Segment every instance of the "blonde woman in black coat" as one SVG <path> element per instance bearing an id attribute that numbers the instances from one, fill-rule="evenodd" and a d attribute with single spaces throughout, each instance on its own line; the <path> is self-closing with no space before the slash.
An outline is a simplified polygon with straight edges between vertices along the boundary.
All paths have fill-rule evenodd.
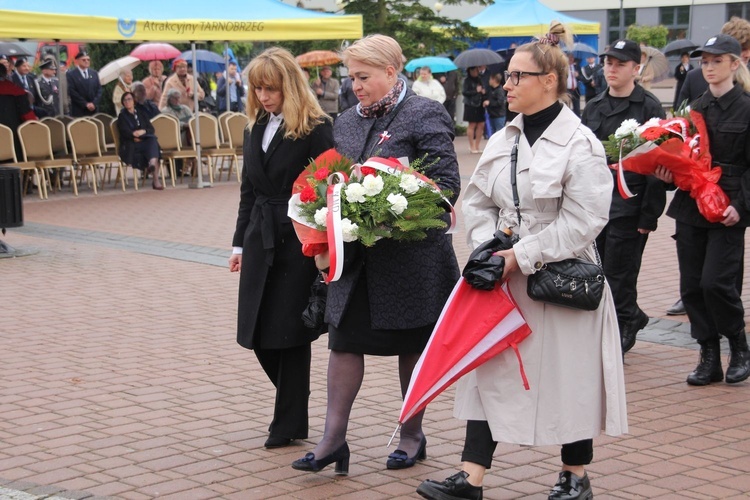
<path id="1" fill-rule="evenodd" d="M 274 413 L 265 447 L 272 448 L 287 446 L 294 440 L 308 438 L 308 404 L 310 379 L 311 343 L 319 335 L 303 325 L 301 315 L 308 302 L 310 287 L 318 273 L 313 259 L 304 256 L 287 213 L 293 182 L 312 159 L 333 146 L 332 125 L 320 106 L 292 55 L 282 48 L 270 48 L 255 58 L 250 65 L 248 76 L 250 89 L 247 110 L 251 125 L 244 138 L 242 184 L 236 231 L 233 240 L 233 254 L 229 260 L 230 272 L 240 272 L 237 342 L 242 346 L 253 351 L 276 390 Z"/>

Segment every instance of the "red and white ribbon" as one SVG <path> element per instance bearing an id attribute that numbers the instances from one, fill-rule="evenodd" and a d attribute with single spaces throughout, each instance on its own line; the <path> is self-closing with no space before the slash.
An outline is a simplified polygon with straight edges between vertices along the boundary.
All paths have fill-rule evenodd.
<path id="1" fill-rule="evenodd" d="M 622 148 L 626 140 L 627 139 L 623 139 L 620 144 L 619 159 L 618 163 L 617 176 L 617 184 L 618 190 L 622 198 L 629 199 L 636 195 L 630 191 L 625 180 L 624 171 L 622 163 L 623 158 L 622 153 Z"/>
<path id="2" fill-rule="evenodd" d="M 414 176 L 422 186 L 430 187 L 436 192 L 440 194 L 443 199 L 450 209 L 450 224 L 447 233 L 451 234 L 456 232 L 456 216 L 455 209 L 447 198 L 443 196 L 439 187 L 434 181 L 423 174 L 414 170 L 410 170 L 409 167 L 395 161 L 379 157 L 371 157 L 360 166 L 363 167 L 370 167 L 390 175 L 396 175 L 409 174 Z"/>
<path id="3" fill-rule="evenodd" d="M 341 193 L 344 183 L 336 183 L 328 186 L 327 191 L 327 203 L 328 209 L 326 221 L 330 263 L 329 261 L 330 268 L 325 278 L 326 283 L 337 280 L 341 277 L 343 270 L 344 258 L 342 220 L 341 215 Z"/>

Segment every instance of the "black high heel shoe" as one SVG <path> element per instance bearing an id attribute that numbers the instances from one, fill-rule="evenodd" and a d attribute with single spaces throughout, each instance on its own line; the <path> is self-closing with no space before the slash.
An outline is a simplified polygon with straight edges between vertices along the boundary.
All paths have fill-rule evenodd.
<path id="1" fill-rule="evenodd" d="M 418 449 L 414 457 L 410 457 L 402 450 L 398 449 L 389 455 L 386 464 L 387 469 L 393 470 L 409 468 L 414 466 L 418 460 L 426 460 L 426 437 L 423 436 Z"/>
<path id="2" fill-rule="evenodd" d="M 320 471 L 331 463 L 335 462 L 335 475 L 348 475 L 350 452 L 347 442 L 327 456 L 317 459 L 313 453 L 307 453 L 303 458 L 296 460 L 292 463 L 292 468 L 303 471 L 316 472 Z"/>

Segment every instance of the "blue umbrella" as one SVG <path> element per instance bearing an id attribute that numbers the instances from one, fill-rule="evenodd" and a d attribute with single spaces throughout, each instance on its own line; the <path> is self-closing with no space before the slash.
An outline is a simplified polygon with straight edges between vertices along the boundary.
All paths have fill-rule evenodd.
<path id="1" fill-rule="evenodd" d="M 450 59 L 443 57 L 437 57 L 431 56 L 429 57 L 422 57 L 408 62 L 405 67 L 406 71 L 412 72 L 424 66 L 429 67 L 433 73 L 441 73 L 459 69 Z"/>
<path id="2" fill-rule="evenodd" d="M 575 42 L 569 50 L 565 49 L 567 53 L 572 53 L 575 59 L 581 60 L 585 60 L 589 57 L 598 57 L 598 51 L 592 47 L 584 43 L 580 42 Z"/>
<path id="3" fill-rule="evenodd" d="M 196 50 L 196 56 L 197 68 L 193 69 L 200 73 L 213 73 L 219 71 L 223 71 L 225 68 L 223 56 L 207 50 Z M 192 51 L 185 51 L 179 56 L 187 61 L 192 61 Z"/>

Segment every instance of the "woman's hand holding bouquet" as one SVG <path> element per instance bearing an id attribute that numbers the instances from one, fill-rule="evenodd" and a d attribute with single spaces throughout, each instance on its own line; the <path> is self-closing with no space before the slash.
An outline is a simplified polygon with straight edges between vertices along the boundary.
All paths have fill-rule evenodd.
<path id="1" fill-rule="evenodd" d="M 635 195 L 628 189 L 624 176 L 624 170 L 646 175 L 657 174 L 657 167 L 663 167 L 669 171 L 674 183 L 678 188 L 688 192 L 696 201 L 700 213 L 710 222 L 720 222 L 725 219 L 725 212 L 729 204 L 729 198 L 717 184 L 721 176 L 721 168 L 712 166 L 706 127 L 702 115 L 687 108 L 682 108 L 676 112 L 674 118 L 664 120 L 652 119 L 641 125 L 635 120 L 625 120 L 614 134 L 610 135 L 609 139 L 603 142 L 608 158 L 619 158 L 618 163 L 609 166 L 618 171 L 617 183 L 619 192 L 623 198 L 630 198 Z M 657 176 L 663 180 L 669 178 L 662 170 Z"/>

